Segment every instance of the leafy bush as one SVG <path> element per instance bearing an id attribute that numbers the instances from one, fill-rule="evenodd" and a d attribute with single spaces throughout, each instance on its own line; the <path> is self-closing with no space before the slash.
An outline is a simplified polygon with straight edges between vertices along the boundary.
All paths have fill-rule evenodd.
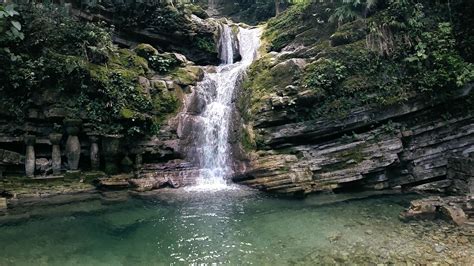
<path id="1" fill-rule="evenodd" d="M 200 49 L 207 52 L 212 53 L 216 52 L 217 50 L 217 48 L 215 43 L 212 39 L 204 37 L 198 37 L 196 40 L 196 46 Z"/>
<path id="2" fill-rule="evenodd" d="M 454 90 L 461 87 L 474 80 L 474 65 L 469 62 L 468 45 L 468 25 L 460 25 L 461 21 L 469 21 L 465 15 L 470 12 L 461 8 L 463 0 L 454 0 L 450 9 L 447 2 L 419 1 L 378 1 L 378 5 L 355 21 L 341 25 L 328 19 L 334 12 L 335 3 L 319 3 L 315 2 L 294 6 L 280 16 L 270 20 L 263 36 L 268 40 L 271 50 L 279 50 L 291 43 L 300 46 L 306 45 L 306 49 L 297 49 L 294 55 L 288 53 L 285 57 L 306 57 L 310 63 L 304 70 L 301 80 L 294 82 L 301 90 L 310 90 L 317 104 L 309 107 L 307 103 L 288 107 L 288 112 L 295 112 L 300 119 L 309 119 L 334 116 L 341 117 L 356 108 L 381 108 L 385 106 L 402 103 L 414 97 L 424 97 L 429 101 L 448 96 Z M 262 88 L 266 89 L 267 94 L 284 89 L 277 86 L 267 86 L 268 68 L 259 68 L 259 71 L 251 72 L 261 64 L 258 60 L 251 68 L 247 83 L 252 89 L 253 108 L 267 99 L 261 95 Z M 465 38 L 461 42 L 458 36 L 461 32 Z M 331 35 L 334 42 L 329 42 Z M 308 38 L 309 34 L 316 35 Z"/>
<path id="3" fill-rule="evenodd" d="M 10 102 L 17 119 L 22 120 L 27 109 L 38 104 L 31 100 L 33 96 L 52 95 L 55 100 L 54 104 L 59 104 L 68 110 L 67 116 L 85 118 L 98 132 L 109 133 L 142 134 L 150 133 L 156 117 L 163 117 L 170 113 L 174 112 L 176 108 L 155 110 L 152 100 L 138 83 L 138 77 L 146 74 L 148 70 L 148 63 L 132 51 L 115 47 L 112 43 L 110 29 L 101 24 L 84 23 L 71 18 L 59 8 L 52 6 L 37 7 L 30 5 L 21 7 L 19 20 L 25 25 L 23 29 L 24 39 L 11 47 L 11 52 L 17 56 L 11 57 L 0 51 L 0 102 Z M 167 66 L 160 63 L 160 70 Z"/>
<path id="4" fill-rule="evenodd" d="M 319 88 L 327 90 L 335 86 L 347 77 L 347 68 L 340 62 L 329 59 L 322 58 L 314 63 L 308 67 L 307 72 L 305 79 L 305 86 L 312 88 Z"/>
<path id="5" fill-rule="evenodd" d="M 22 27 L 20 22 L 16 19 L 19 14 L 15 9 L 14 5 L 8 5 L 6 6 L 0 5 L 0 43 L 3 44 L 20 39 L 20 40 L 24 38 L 24 34 L 20 31 Z"/>
<path id="6" fill-rule="evenodd" d="M 147 61 L 148 61 L 150 68 L 151 68 L 156 71 L 163 73 L 169 72 L 171 69 L 177 65 L 177 62 L 171 58 L 163 55 L 155 55 L 148 57 Z"/>
<path id="7" fill-rule="evenodd" d="M 414 74 L 414 78 L 418 86 L 421 90 L 428 91 L 435 89 L 440 89 L 448 87 L 461 87 L 474 79 L 474 65 L 465 62 L 461 56 L 455 52 L 455 48 L 456 42 L 452 30 L 452 25 L 448 22 L 443 22 L 438 24 L 437 29 L 429 32 L 423 32 L 420 37 L 418 42 L 415 46 L 412 54 L 405 58 L 407 65 Z"/>

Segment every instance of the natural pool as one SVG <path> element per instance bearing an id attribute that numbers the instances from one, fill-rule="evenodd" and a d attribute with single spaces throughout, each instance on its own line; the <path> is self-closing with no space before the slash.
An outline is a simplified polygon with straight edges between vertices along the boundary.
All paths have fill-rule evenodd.
<path id="1" fill-rule="evenodd" d="M 112 204 L 99 200 L 92 200 L 31 209 L 28 219 L 14 215 L 0 217 L 0 242 L 2 246 L 0 256 L 0 265 L 152 265 L 223 264 L 288 265 L 374 263 L 420 263 L 435 262 L 472 265 L 474 253 L 474 236 L 441 221 L 404 223 L 398 219 L 398 215 L 416 195 L 383 195 L 360 199 L 348 194 L 315 196 L 302 200 L 283 199 L 244 189 L 213 192 L 192 192 L 180 190 L 161 191 L 155 194 Z M 13 212 L 21 213 L 21 209 Z"/>

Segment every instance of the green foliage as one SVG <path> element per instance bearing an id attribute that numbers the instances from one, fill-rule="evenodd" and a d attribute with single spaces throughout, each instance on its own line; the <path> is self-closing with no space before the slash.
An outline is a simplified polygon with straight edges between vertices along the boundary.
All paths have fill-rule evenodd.
<path id="1" fill-rule="evenodd" d="M 329 89 L 333 87 L 339 83 L 347 77 L 347 69 L 342 63 L 328 59 L 323 58 L 310 65 L 307 69 L 307 74 L 305 77 L 305 86 L 315 89 L 319 90 L 320 89 L 325 90 Z"/>
<path id="2" fill-rule="evenodd" d="M 21 23 L 17 20 L 19 17 L 19 13 L 15 9 L 14 5 L 0 5 L 0 61 L 3 57 L 6 60 L 17 61 L 18 56 L 13 53 L 10 48 L 18 42 L 24 39 L 24 34 L 22 31 L 22 27 Z M 0 75 L 2 72 L 0 69 Z"/>
<path id="3" fill-rule="evenodd" d="M 0 5 L 0 43 L 11 42 L 19 39 L 20 40 L 24 38 L 24 35 L 21 31 L 22 27 L 20 21 L 16 20 L 19 14 L 15 9 L 14 5 L 8 5 L 6 6 Z"/>
<path id="4" fill-rule="evenodd" d="M 164 73 L 170 71 L 173 65 L 175 65 L 176 62 L 175 62 L 171 59 L 161 55 L 156 55 L 148 57 L 147 61 L 148 61 L 150 67 L 155 70 L 159 72 Z"/>
<path id="5" fill-rule="evenodd" d="M 173 68 L 179 65 L 179 62 L 169 54 L 161 54 L 152 46 L 148 44 L 139 44 L 134 50 L 139 56 L 147 60 L 149 67 L 154 70 L 158 72 L 163 73 L 169 72 Z"/>
<path id="6" fill-rule="evenodd" d="M 413 73 L 417 84 L 421 90 L 429 91 L 435 89 L 441 89 L 447 87 L 461 87 L 474 79 L 474 65 L 465 62 L 459 54 L 454 52 L 456 42 L 452 30 L 452 25 L 448 22 L 438 23 L 437 29 L 429 32 L 423 32 L 420 37 L 418 42 L 415 46 L 412 54 L 405 58 L 408 63 L 407 65 Z"/>
<path id="7" fill-rule="evenodd" d="M 177 1 L 177 5 L 172 5 L 164 1 L 150 1 L 146 2 L 140 1 L 132 1 L 108 0 L 107 1 L 97 2 L 91 2 L 83 3 L 81 0 L 74 4 L 94 13 L 100 13 L 106 10 L 108 14 L 113 14 L 114 22 L 118 28 L 122 29 L 139 28 L 153 28 L 160 31 L 169 32 L 177 30 L 185 30 L 190 29 L 189 21 L 185 16 L 190 6 L 184 3 L 189 1 Z"/>
<path id="8" fill-rule="evenodd" d="M 212 53 L 216 52 L 217 50 L 217 48 L 215 42 L 210 38 L 202 37 L 198 37 L 196 40 L 196 46 L 200 49 L 207 52 Z"/>
<path id="9" fill-rule="evenodd" d="M 335 9 L 331 15 L 330 19 L 330 22 L 336 22 L 341 23 L 354 20 L 361 17 L 361 13 L 360 10 L 359 5 L 354 5 L 350 3 L 345 3 L 341 5 L 335 8 Z"/>
<path id="10" fill-rule="evenodd" d="M 328 23 L 333 7 L 333 3 L 327 2 L 320 3 L 305 2 L 299 3 L 291 7 L 279 16 L 271 19 L 268 22 L 263 36 L 268 43 L 268 50 L 275 51 L 279 51 L 293 41 L 300 41 L 300 39 L 310 39 L 310 42 L 314 42 L 314 38 L 320 39 L 331 34 L 334 27 L 332 23 Z"/>
<path id="11" fill-rule="evenodd" d="M 160 114 L 167 113 L 172 113 L 177 110 L 178 105 L 179 103 L 177 97 L 173 94 L 169 92 L 160 92 L 159 94 L 154 96 L 153 99 L 153 106 L 155 111 Z"/>
<path id="12" fill-rule="evenodd" d="M 103 133 L 119 133 L 131 135 L 150 133 L 157 117 L 163 117 L 170 113 L 174 112 L 176 108 L 165 109 L 170 105 L 165 105 L 158 110 L 154 109 L 155 104 L 138 83 L 138 77 L 143 76 L 149 71 L 147 61 L 128 49 L 119 49 L 112 44 L 110 29 L 101 24 L 84 23 L 71 18 L 59 8 L 54 6 L 48 7 L 22 6 L 20 10 L 21 17 L 18 19 L 25 25 L 22 30 L 25 38 L 10 49 L 17 56 L 13 58 L 0 50 L 0 101 L 12 103 L 6 108 L 15 110 L 16 119 L 22 120 L 27 109 L 36 104 L 31 100 L 33 96 L 42 99 L 55 99 L 52 103 L 60 105 L 68 110 L 67 116 L 85 118 L 96 131 Z"/>
<path id="13" fill-rule="evenodd" d="M 357 20 L 346 23 L 349 19 L 330 21 L 341 3 L 327 1 L 320 3 L 305 1 L 292 7 L 281 15 L 269 21 L 263 36 L 268 41 L 270 50 L 279 50 L 290 44 L 307 47 L 286 55 L 284 59 L 294 57 L 306 57 L 309 63 L 304 70 L 301 80 L 293 82 L 304 94 L 308 89 L 315 104 L 298 104 L 286 107 L 288 113 L 292 112 L 301 120 L 329 117 L 342 118 L 355 109 L 366 108 L 380 108 L 405 102 L 414 97 L 423 97 L 428 101 L 449 96 L 452 91 L 474 81 L 473 64 L 469 62 L 468 34 L 467 25 L 461 26 L 459 21 L 469 21 L 464 13 L 469 11 L 461 9 L 461 0 L 453 0 L 450 7 L 447 2 L 386 0 L 371 3 L 370 8 L 364 0 L 354 6 L 354 1 L 347 1 L 353 10 L 358 11 Z M 285 88 L 272 84 L 270 66 L 279 63 L 265 64 L 260 59 L 251 66 L 247 82 L 247 93 L 252 95 L 251 109 L 255 110 L 268 99 L 265 95 L 279 92 Z M 463 41 L 458 36 L 458 32 L 464 36 Z M 308 38 L 310 34 L 316 35 Z"/>
<path id="14" fill-rule="evenodd" d="M 100 66 L 89 66 L 91 70 L 91 83 L 89 88 L 80 92 L 77 102 L 78 111 L 82 109 L 86 111 L 88 119 L 97 122 L 93 125 L 96 131 L 104 133 L 131 133 L 122 131 L 126 128 L 134 128 L 136 133 L 145 134 L 148 130 L 147 113 L 152 111 L 152 105 L 150 101 L 137 85 L 136 77 L 124 74 L 118 69 L 114 71 Z"/>
<path id="15" fill-rule="evenodd" d="M 100 2 L 76 3 L 76 7 L 94 14 L 99 14 L 107 21 L 113 24 L 116 29 L 121 32 L 144 32 L 157 35 L 161 41 L 153 44 L 162 48 L 171 46 L 176 51 L 199 59 L 191 58 L 198 63 L 201 60 L 206 63 L 217 61 L 217 51 L 212 30 L 202 26 L 190 17 L 194 14 L 200 17 L 208 17 L 202 8 L 187 1 L 135 1 L 105 0 Z M 169 62 L 165 58 L 140 55 L 151 62 L 159 72 L 164 72 Z"/>
<path id="16" fill-rule="evenodd" d="M 243 91 L 243 95 L 240 97 L 239 108 L 240 113 L 242 114 L 245 120 L 249 121 L 251 117 L 251 108 L 249 107 L 257 108 L 263 97 L 268 94 L 271 89 L 275 84 L 270 71 L 271 65 L 271 61 L 270 57 L 262 57 L 257 60 L 252 64 L 247 72 L 247 77 L 244 82 L 242 86 Z"/>

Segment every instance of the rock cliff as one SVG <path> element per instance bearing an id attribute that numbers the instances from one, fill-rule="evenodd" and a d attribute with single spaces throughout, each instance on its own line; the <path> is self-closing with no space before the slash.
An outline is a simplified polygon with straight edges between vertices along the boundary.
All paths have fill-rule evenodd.
<path id="1" fill-rule="evenodd" d="M 391 50 L 388 54 L 371 45 L 373 36 L 366 26 L 384 19 L 393 12 L 384 6 L 373 12 L 366 18 L 335 25 L 327 11 L 333 8 L 331 3 L 315 3 L 293 7 L 281 16 L 268 22 L 264 37 L 267 45 L 259 60 L 253 64 L 240 96 L 239 109 L 243 125 L 240 131 L 241 149 L 249 152 L 238 172 L 233 178 L 235 182 L 264 190 L 278 193 L 302 195 L 323 191 L 359 190 L 399 188 L 404 189 L 416 189 L 444 192 L 453 182 L 447 178 L 447 163 L 450 156 L 468 157 L 474 154 L 474 126 L 472 76 L 462 85 L 439 80 L 437 84 L 429 84 L 422 80 L 424 75 L 438 79 L 443 71 L 451 75 L 456 72 L 445 62 L 436 66 L 426 63 L 413 71 L 410 55 L 414 45 L 396 42 L 397 34 L 403 34 L 404 38 L 411 38 L 411 28 L 393 30 L 391 38 L 404 50 Z M 463 64 L 462 69 L 473 69 L 472 64 L 459 56 L 454 47 L 451 56 Z M 443 20 L 445 15 L 432 13 L 431 4 L 427 3 L 420 11 Z M 422 22 L 424 31 L 436 32 L 440 28 L 432 28 Z M 448 39 L 455 43 L 453 34 Z M 421 21 L 425 19 L 413 17 Z"/>
<path id="2" fill-rule="evenodd" d="M 448 184 L 446 177 L 447 161 L 452 156 L 468 156 L 474 152 L 474 116 L 468 111 L 469 105 L 464 98 L 471 96 L 472 85 L 458 91 L 457 97 L 437 105 L 428 104 L 422 99 L 416 100 L 381 110 L 377 109 L 355 110 L 345 119 L 320 119 L 301 122 L 285 123 L 285 108 L 277 109 L 271 107 L 270 100 L 266 109 L 255 116 L 266 118 L 264 123 L 255 122 L 254 129 L 262 140 L 259 149 L 251 158 L 248 169 L 233 179 L 237 182 L 270 191 L 285 193 L 307 193 L 319 191 L 341 189 L 365 189 L 406 188 L 428 184 L 425 188 L 442 191 Z"/>

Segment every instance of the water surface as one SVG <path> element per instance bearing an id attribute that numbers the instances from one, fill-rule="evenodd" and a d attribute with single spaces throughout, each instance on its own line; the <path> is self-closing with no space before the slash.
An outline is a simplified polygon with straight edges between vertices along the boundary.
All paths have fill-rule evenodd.
<path id="1" fill-rule="evenodd" d="M 450 262 L 469 263 L 474 253 L 471 246 L 473 239 L 447 223 L 442 222 L 402 223 L 397 216 L 416 195 L 387 195 L 368 198 L 347 200 L 354 195 L 330 195 L 311 197 L 304 200 L 283 199 L 247 190 L 238 189 L 213 192 L 203 192 L 176 190 L 160 192 L 156 195 L 113 204 L 98 200 L 45 207 L 35 207 L 28 218 L 11 219 L 19 215 L 4 216 L 0 221 L 0 242 L 3 246 L 0 255 L 0 265 L 182 265 L 206 263 L 274 265 L 382 262 Z M 21 208 L 12 212 L 21 213 Z"/>

